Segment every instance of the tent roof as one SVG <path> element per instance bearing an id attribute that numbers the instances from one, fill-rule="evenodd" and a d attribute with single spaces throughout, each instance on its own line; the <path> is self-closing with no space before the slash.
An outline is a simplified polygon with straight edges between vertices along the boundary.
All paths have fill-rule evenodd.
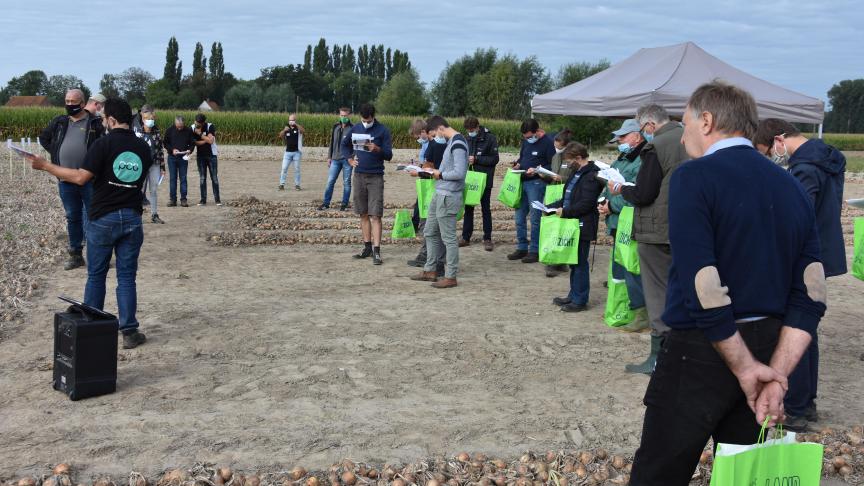
<path id="1" fill-rule="evenodd" d="M 792 122 L 821 123 L 824 117 L 824 103 L 819 99 L 800 94 L 765 81 L 733 67 L 708 53 L 692 42 L 669 46 L 641 49 L 628 58 L 599 73 L 573 84 L 548 93 L 535 96 L 532 100 L 532 111 L 538 113 L 585 116 L 632 117 L 639 106 L 651 102 L 663 105 L 672 116 L 681 116 L 691 94 L 699 86 L 717 78 L 745 89 L 755 97 L 760 118 L 776 117 Z"/>

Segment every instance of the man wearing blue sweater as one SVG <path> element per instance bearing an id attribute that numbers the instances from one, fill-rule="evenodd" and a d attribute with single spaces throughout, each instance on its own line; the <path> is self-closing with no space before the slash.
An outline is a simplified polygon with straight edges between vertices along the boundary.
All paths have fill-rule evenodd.
<path id="1" fill-rule="evenodd" d="M 807 348 L 825 311 L 825 279 L 812 205 L 800 184 L 792 176 L 757 152 L 750 141 L 757 128 L 757 110 L 753 97 L 739 88 L 716 81 L 699 87 L 692 95 L 682 116 L 685 126 L 682 140 L 692 160 L 683 164 L 672 174 L 669 191 L 669 234 L 672 256 L 663 322 L 671 328 L 664 342 L 644 398 L 646 407 L 641 444 L 636 453 L 630 485 L 687 486 L 709 437 L 716 443 L 755 444 L 762 421 L 781 422 L 788 377 Z"/>
<path id="2" fill-rule="evenodd" d="M 384 162 L 392 159 L 392 141 L 390 131 L 375 118 L 375 107 L 370 104 L 363 104 L 360 108 L 361 124 L 354 125 L 342 140 L 342 154 L 347 156 L 354 171 L 354 207 L 361 220 L 361 227 L 364 243 L 364 249 L 353 257 L 361 260 L 371 256 L 374 265 L 381 265 L 380 246 L 382 234 L 382 228 L 384 181 Z"/>
<path id="3" fill-rule="evenodd" d="M 523 122 L 520 128 L 523 139 L 518 160 L 513 163 L 513 169 L 522 170 L 522 194 L 520 206 L 515 213 L 515 218 L 517 237 L 517 248 L 515 252 L 507 255 L 508 260 L 520 260 L 524 263 L 535 263 L 539 261 L 539 237 L 541 214 L 539 210 L 532 208 L 531 203 L 535 201 L 543 201 L 546 187 L 545 181 L 536 174 L 537 167 L 542 167 L 548 170 L 551 166 L 551 161 L 556 153 L 552 137 L 546 135 L 535 119 L 530 119 Z M 526 220 L 530 214 L 531 230 L 529 241 Z"/>

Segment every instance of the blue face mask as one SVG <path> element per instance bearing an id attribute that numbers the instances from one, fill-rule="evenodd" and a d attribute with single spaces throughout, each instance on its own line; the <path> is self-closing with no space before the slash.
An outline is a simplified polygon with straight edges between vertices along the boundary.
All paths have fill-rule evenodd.
<path id="1" fill-rule="evenodd" d="M 623 143 L 618 145 L 618 149 L 621 153 L 625 154 L 629 153 L 632 149 L 632 148 L 629 143 Z"/>
<path id="2" fill-rule="evenodd" d="M 436 143 L 443 144 L 447 141 L 445 137 L 441 136 L 436 136 L 434 139 Z"/>
<path id="3" fill-rule="evenodd" d="M 477 131 L 470 131 L 469 133 L 468 131 L 468 136 L 474 138 L 472 137 L 476 137 L 478 133 Z"/>
<path id="4" fill-rule="evenodd" d="M 527 139 L 525 139 L 526 142 L 530 144 L 534 144 L 538 139 L 536 135 L 533 136 Z"/>
<path id="5" fill-rule="evenodd" d="M 645 140 L 649 143 L 653 142 L 654 136 L 653 134 L 643 133 Z"/>

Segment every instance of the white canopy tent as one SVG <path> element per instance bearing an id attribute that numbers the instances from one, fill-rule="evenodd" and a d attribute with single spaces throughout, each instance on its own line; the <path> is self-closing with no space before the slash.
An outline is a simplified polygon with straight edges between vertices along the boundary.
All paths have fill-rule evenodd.
<path id="1" fill-rule="evenodd" d="M 760 119 L 775 117 L 792 122 L 819 124 L 820 138 L 824 116 L 824 103 L 819 99 L 800 94 L 760 79 L 729 65 L 705 51 L 692 42 L 669 46 L 641 49 L 628 58 L 599 73 L 571 85 L 534 97 L 531 104 L 533 113 L 585 116 L 618 117 L 632 117 L 640 105 L 653 102 L 664 106 L 671 115 L 680 117 L 691 94 L 699 86 L 716 78 L 748 90 L 756 100 Z"/>

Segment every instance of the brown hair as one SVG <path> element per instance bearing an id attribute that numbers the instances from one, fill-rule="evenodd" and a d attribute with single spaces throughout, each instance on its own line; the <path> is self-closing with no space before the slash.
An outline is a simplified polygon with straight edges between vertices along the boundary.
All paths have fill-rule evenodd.
<path id="1" fill-rule="evenodd" d="M 695 118 L 706 112 L 713 114 L 714 130 L 728 134 L 741 133 L 747 138 L 752 139 L 756 131 L 758 122 L 758 114 L 756 104 L 751 94 L 745 90 L 719 80 L 701 86 L 694 91 L 687 104 Z"/>
<path id="2" fill-rule="evenodd" d="M 435 115 L 430 117 L 426 120 L 426 126 L 428 131 L 436 130 L 441 127 L 449 128 L 449 124 L 447 123 L 446 119 L 439 115 Z"/>
<path id="3" fill-rule="evenodd" d="M 589 156 L 589 154 L 586 146 L 578 142 L 569 142 L 565 147 L 562 155 L 562 159 L 567 160 L 571 160 L 577 157 L 580 157 L 587 160 Z"/>
<path id="4" fill-rule="evenodd" d="M 479 121 L 476 117 L 472 116 L 468 116 L 464 121 L 463 126 L 466 130 L 470 130 L 479 127 Z"/>
<path id="5" fill-rule="evenodd" d="M 560 142 L 562 146 L 567 146 L 572 140 L 572 133 L 570 129 L 566 128 L 556 134 L 554 141 Z"/>
<path id="6" fill-rule="evenodd" d="M 801 132 L 792 124 L 784 120 L 776 118 L 768 118 L 760 122 L 752 141 L 757 145 L 772 146 L 774 137 L 782 134 L 788 137 L 800 136 Z"/>
<path id="7" fill-rule="evenodd" d="M 422 132 L 426 132 L 426 121 L 419 119 L 415 119 L 412 123 L 409 129 L 409 134 L 412 136 L 418 136 Z"/>

